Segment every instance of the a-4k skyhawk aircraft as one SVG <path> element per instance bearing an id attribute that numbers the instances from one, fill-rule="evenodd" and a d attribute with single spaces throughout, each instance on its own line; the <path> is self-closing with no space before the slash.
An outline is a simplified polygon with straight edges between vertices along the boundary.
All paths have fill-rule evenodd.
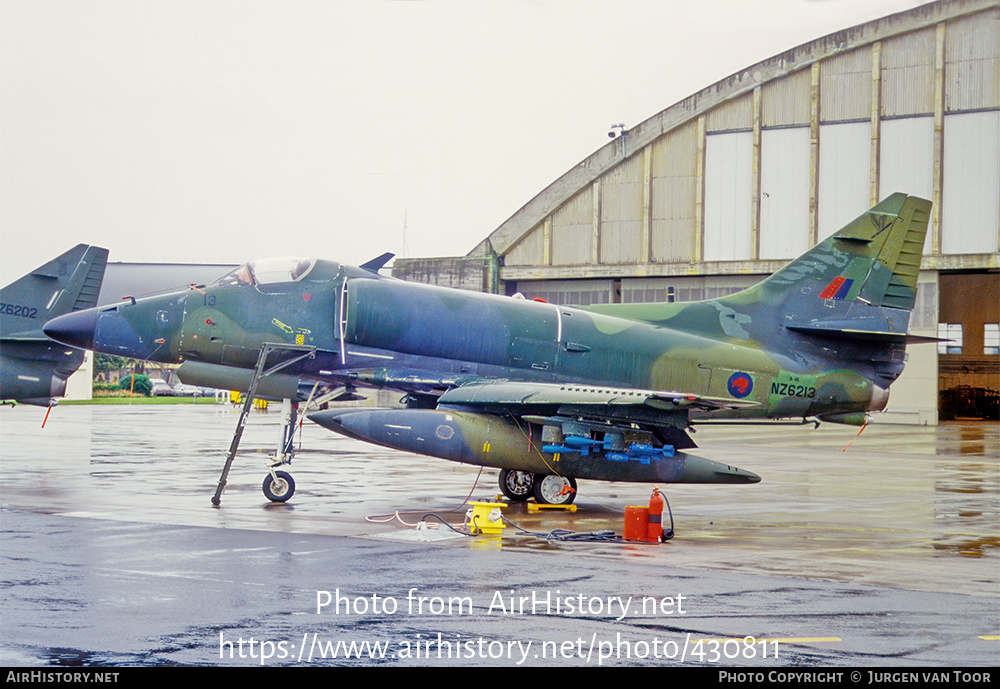
<path id="1" fill-rule="evenodd" d="M 49 319 L 76 310 L 91 308 L 97 304 L 107 263 L 108 249 L 80 244 L 54 258 L 0 290 L 0 400 L 13 400 L 21 403 L 48 406 L 65 393 L 68 378 L 84 362 L 84 351 L 69 349 L 43 335 L 42 327 Z"/>
<path id="2" fill-rule="evenodd" d="M 284 359 L 295 363 L 259 382 L 258 396 L 303 400 L 315 395 L 317 385 L 345 395 L 360 387 L 393 389 L 405 394 L 405 409 L 344 408 L 311 413 L 309 419 L 341 434 L 385 446 L 454 461 L 499 468 L 501 488 L 509 498 L 559 504 L 573 501 L 577 479 L 666 483 L 754 483 L 761 479 L 751 472 L 690 454 L 689 425 L 702 420 L 808 418 L 861 425 L 869 412 L 884 409 L 890 385 L 904 369 L 905 343 L 922 339 L 907 334 L 930 207 L 927 200 L 894 194 L 782 269 L 749 289 L 718 299 L 684 303 L 626 304 L 571 307 L 405 282 L 377 274 L 388 254 L 358 268 L 324 260 L 274 259 L 249 263 L 207 286 L 66 315 L 49 322 L 44 331 L 59 342 L 112 354 L 179 364 L 182 382 L 246 389 L 253 372 Z M 265 480 L 265 493 L 273 500 L 287 499 L 293 487 Z M 270 361 L 257 361 L 263 349 L 270 352 Z"/>

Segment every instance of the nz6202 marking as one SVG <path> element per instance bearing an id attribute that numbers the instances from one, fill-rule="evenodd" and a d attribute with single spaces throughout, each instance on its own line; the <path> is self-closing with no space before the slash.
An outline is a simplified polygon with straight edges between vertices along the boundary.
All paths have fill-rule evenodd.
<path id="1" fill-rule="evenodd" d="M 33 319 L 37 318 L 38 308 L 18 304 L 2 303 L 0 306 L 0 312 L 10 315 Z"/>

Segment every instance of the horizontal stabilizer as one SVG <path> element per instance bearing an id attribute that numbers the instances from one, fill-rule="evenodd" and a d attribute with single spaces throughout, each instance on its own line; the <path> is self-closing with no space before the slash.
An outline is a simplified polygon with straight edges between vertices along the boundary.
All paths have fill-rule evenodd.
<path id="1" fill-rule="evenodd" d="M 386 263 L 394 257 L 394 253 L 386 252 L 375 258 L 374 258 L 359 266 L 360 268 L 373 273 L 377 273 L 384 267 Z"/>
<path id="2" fill-rule="evenodd" d="M 786 325 L 787 329 L 813 336 L 845 340 L 860 340 L 878 342 L 911 344 L 912 343 L 929 343 L 947 341 L 947 339 L 893 332 L 818 326 L 794 325 Z"/>

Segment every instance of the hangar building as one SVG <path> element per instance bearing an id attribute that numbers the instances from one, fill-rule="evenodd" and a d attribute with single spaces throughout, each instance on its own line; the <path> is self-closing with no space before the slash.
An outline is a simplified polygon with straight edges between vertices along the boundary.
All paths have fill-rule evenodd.
<path id="1" fill-rule="evenodd" d="M 995 418 L 1000 380 L 1000 6 L 997 0 L 942 0 L 817 39 L 745 69 L 669 107 L 623 133 L 549 185 L 462 258 L 396 259 L 392 273 L 399 278 L 574 304 L 693 300 L 724 295 L 755 283 L 894 192 L 902 191 L 934 201 L 910 332 L 950 338 L 950 344 L 910 345 L 907 369 L 893 387 L 884 421 L 929 424 L 957 415 Z"/>

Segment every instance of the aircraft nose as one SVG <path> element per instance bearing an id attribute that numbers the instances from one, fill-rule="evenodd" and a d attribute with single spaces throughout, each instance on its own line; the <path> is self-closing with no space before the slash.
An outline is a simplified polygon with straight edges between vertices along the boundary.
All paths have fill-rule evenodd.
<path id="1" fill-rule="evenodd" d="M 42 328 L 45 335 L 58 342 L 81 349 L 93 349 L 94 333 L 97 322 L 98 314 L 98 309 L 86 309 L 69 313 L 55 318 L 47 322 Z"/>

